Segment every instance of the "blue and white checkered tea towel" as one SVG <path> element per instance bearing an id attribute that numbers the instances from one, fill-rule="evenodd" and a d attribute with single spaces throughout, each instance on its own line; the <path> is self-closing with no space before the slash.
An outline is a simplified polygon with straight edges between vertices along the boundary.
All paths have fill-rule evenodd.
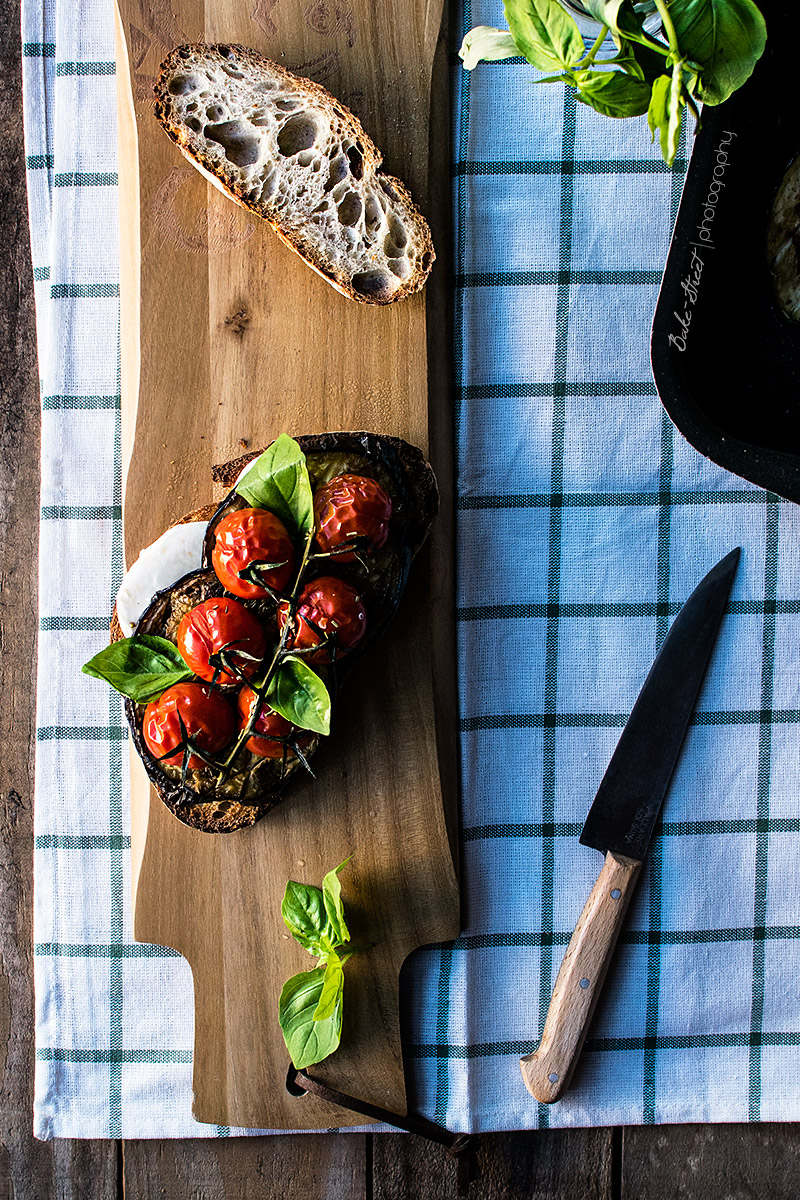
<path id="1" fill-rule="evenodd" d="M 800 1119 L 800 731 L 800 511 L 701 459 L 676 432 L 658 402 L 648 363 L 649 328 L 686 163 L 664 167 L 642 121 L 610 122 L 577 105 L 560 86 L 536 86 L 531 68 L 513 61 L 454 71 L 455 343 L 458 451 L 458 617 L 463 788 L 464 930 L 457 942 L 415 954 L 409 971 L 412 1091 L 419 1109 L 452 1128 L 480 1130 L 666 1122 Z M 112 7 L 106 0 L 56 0 L 23 0 L 25 121 L 43 408 L 40 624 L 36 815 L 36 1134 L 47 1136 L 184 1136 L 238 1132 L 196 1125 L 191 1117 L 190 968 L 173 952 L 132 943 L 128 905 L 129 827 L 124 724 L 119 701 L 80 684 L 80 665 L 102 646 L 122 568 L 115 131 Z M 557 1106 L 540 1108 L 523 1087 L 517 1059 L 535 1046 L 563 950 L 602 860 L 577 841 L 584 817 L 646 672 L 679 606 L 706 570 L 736 544 L 744 551 L 725 624 L 607 988 L 572 1088 Z M 499 2 L 487 0 L 459 11 L 453 44 L 468 26 L 503 22 Z"/>

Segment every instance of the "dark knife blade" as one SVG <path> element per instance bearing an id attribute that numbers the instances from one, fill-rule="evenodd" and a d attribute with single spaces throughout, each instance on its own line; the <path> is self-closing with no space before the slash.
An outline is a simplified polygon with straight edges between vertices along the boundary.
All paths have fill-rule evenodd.
<path id="1" fill-rule="evenodd" d="M 588 814 L 580 839 L 581 843 L 605 852 L 611 850 L 637 860 L 643 860 L 687 731 L 714 646 L 740 556 L 739 547 L 724 557 L 701 581 L 680 609 L 643 685 Z"/>
<path id="2" fill-rule="evenodd" d="M 580 1053 L 669 782 L 696 702 L 718 632 L 740 554 L 736 548 L 711 570 L 682 606 L 649 673 L 622 734 L 584 825 L 580 841 L 606 853 L 604 864 L 575 927 L 556 980 L 539 1047 L 520 1061 L 523 1080 L 535 1099 L 550 1104 L 565 1092 Z"/>

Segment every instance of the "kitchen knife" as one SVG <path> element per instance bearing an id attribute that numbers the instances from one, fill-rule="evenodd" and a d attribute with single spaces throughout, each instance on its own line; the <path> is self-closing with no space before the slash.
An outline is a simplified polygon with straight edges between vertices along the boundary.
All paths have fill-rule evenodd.
<path id="1" fill-rule="evenodd" d="M 691 718 L 719 628 L 741 552 L 738 547 L 721 560 L 703 579 L 679 611 L 645 681 L 589 812 L 579 841 L 605 853 L 605 861 L 569 942 L 553 991 L 540 1044 L 535 1052 L 520 1059 L 523 1080 L 534 1097 L 545 1104 L 555 1102 L 565 1091 L 580 1053 L 639 872 Z"/>

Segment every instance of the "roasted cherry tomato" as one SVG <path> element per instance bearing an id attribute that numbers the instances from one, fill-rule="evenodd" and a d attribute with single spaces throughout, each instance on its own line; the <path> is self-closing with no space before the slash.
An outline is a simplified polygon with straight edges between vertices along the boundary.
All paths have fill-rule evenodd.
<path id="1" fill-rule="evenodd" d="M 142 728 L 145 742 L 155 757 L 171 764 L 182 764 L 184 750 L 179 748 L 173 756 L 161 758 L 173 748 L 180 746 L 184 736 L 181 727 L 181 718 L 186 732 L 200 750 L 212 756 L 229 743 L 235 735 L 237 725 L 234 710 L 225 698 L 204 684 L 190 682 L 176 684 L 163 693 L 159 700 L 149 703 L 145 710 Z M 187 764 L 189 769 L 199 769 L 205 765 L 197 755 L 191 754 Z"/>
<path id="2" fill-rule="evenodd" d="M 253 733 L 246 743 L 246 748 L 252 753 L 261 757 L 279 759 L 284 757 L 295 758 L 295 751 L 285 739 L 291 735 L 298 735 L 297 739 L 301 749 L 310 739 L 308 734 L 302 735 L 297 727 L 264 703 L 256 720 Z M 239 731 L 243 730 L 248 723 L 252 707 L 256 699 L 256 693 L 248 687 L 243 687 L 238 695 L 239 723 Z"/>
<path id="3" fill-rule="evenodd" d="M 187 664 L 195 674 L 206 680 L 212 680 L 219 667 L 223 668 L 216 677 L 221 686 L 241 682 L 233 672 L 224 669 L 223 659 L 227 659 L 227 666 L 234 666 L 247 678 L 257 670 L 266 650 L 266 633 L 256 617 L 237 600 L 222 597 L 208 599 L 189 611 L 180 622 L 177 635 L 178 647 Z"/>
<path id="4" fill-rule="evenodd" d="M 351 542 L 362 553 L 383 547 L 388 537 L 392 502 L 377 482 L 373 478 L 352 474 L 340 474 L 319 488 L 313 497 L 317 544 L 323 552 L 334 552 L 334 557 L 340 561 L 352 561 L 356 556 L 354 552 L 343 552 L 339 549 Z"/>
<path id="5" fill-rule="evenodd" d="M 321 577 L 305 585 L 300 594 L 295 614 L 294 629 L 289 633 L 287 645 L 296 650 L 320 646 L 320 649 L 303 655 L 303 659 L 308 662 L 326 663 L 337 660 L 360 642 L 366 632 L 367 620 L 364 606 L 359 595 L 348 583 L 336 577 Z M 278 622 L 281 632 L 285 626 L 289 611 L 289 602 L 281 602 L 278 611 Z"/>
<path id="6" fill-rule="evenodd" d="M 283 523 L 272 512 L 259 508 L 246 508 L 231 512 L 221 520 L 216 528 L 216 540 L 212 555 L 212 563 L 217 576 L 227 591 L 245 599 L 263 598 L 269 594 L 266 587 L 240 577 L 240 572 L 259 564 L 276 564 L 273 568 L 254 571 L 252 576 L 277 591 L 284 590 L 293 572 L 295 554 L 293 544 Z"/>

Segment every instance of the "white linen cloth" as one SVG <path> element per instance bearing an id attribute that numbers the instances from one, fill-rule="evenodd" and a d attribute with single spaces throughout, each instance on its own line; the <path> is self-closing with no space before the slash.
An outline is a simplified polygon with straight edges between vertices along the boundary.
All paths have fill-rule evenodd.
<path id="1" fill-rule="evenodd" d="M 648 361 L 649 328 L 686 163 L 665 169 L 642 121 L 611 122 L 578 105 L 560 86 L 536 86 L 532 69 L 517 60 L 478 67 L 468 78 L 454 63 L 455 351 L 457 394 L 460 701 L 463 751 L 464 929 L 456 943 L 416 953 L 409 974 L 412 1088 L 419 1110 L 454 1129 L 487 1130 L 664 1122 L 800 1119 L 799 716 L 800 513 L 699 457 L 673 428 L 655 394 Z M 184 1137 L 245 1132 L 198 1125 L 191 1119 L 191 981 L 189 967 L 173 952 L 132 943 L 129 907 L 129 823 L 124 724 L 120 701 L 80 674 L 80 666 L 105 644 L 108 616 L 122 573 L 116 161 L 112 5 L 106 0 L 23 0 L 25 125 L 42 396 L 42 496 L 35 842 L 36 1046 L 35 1133 L 40 1137 Z M 675 612 L 706 570 L 735 545 L 744 547 L 731 604 L 612 973 L 572 1089 L 551 1109 L 535 1104 L 522 1084 L 517 1058 L 535 1047 L 563 949 L 601 864 L 600 855 L 577 842 L 583 819 L 642 681 Z M 459 11 L 453 42 L 472 24 L 502 24 L 500 4 L 488 1 Z"/>

